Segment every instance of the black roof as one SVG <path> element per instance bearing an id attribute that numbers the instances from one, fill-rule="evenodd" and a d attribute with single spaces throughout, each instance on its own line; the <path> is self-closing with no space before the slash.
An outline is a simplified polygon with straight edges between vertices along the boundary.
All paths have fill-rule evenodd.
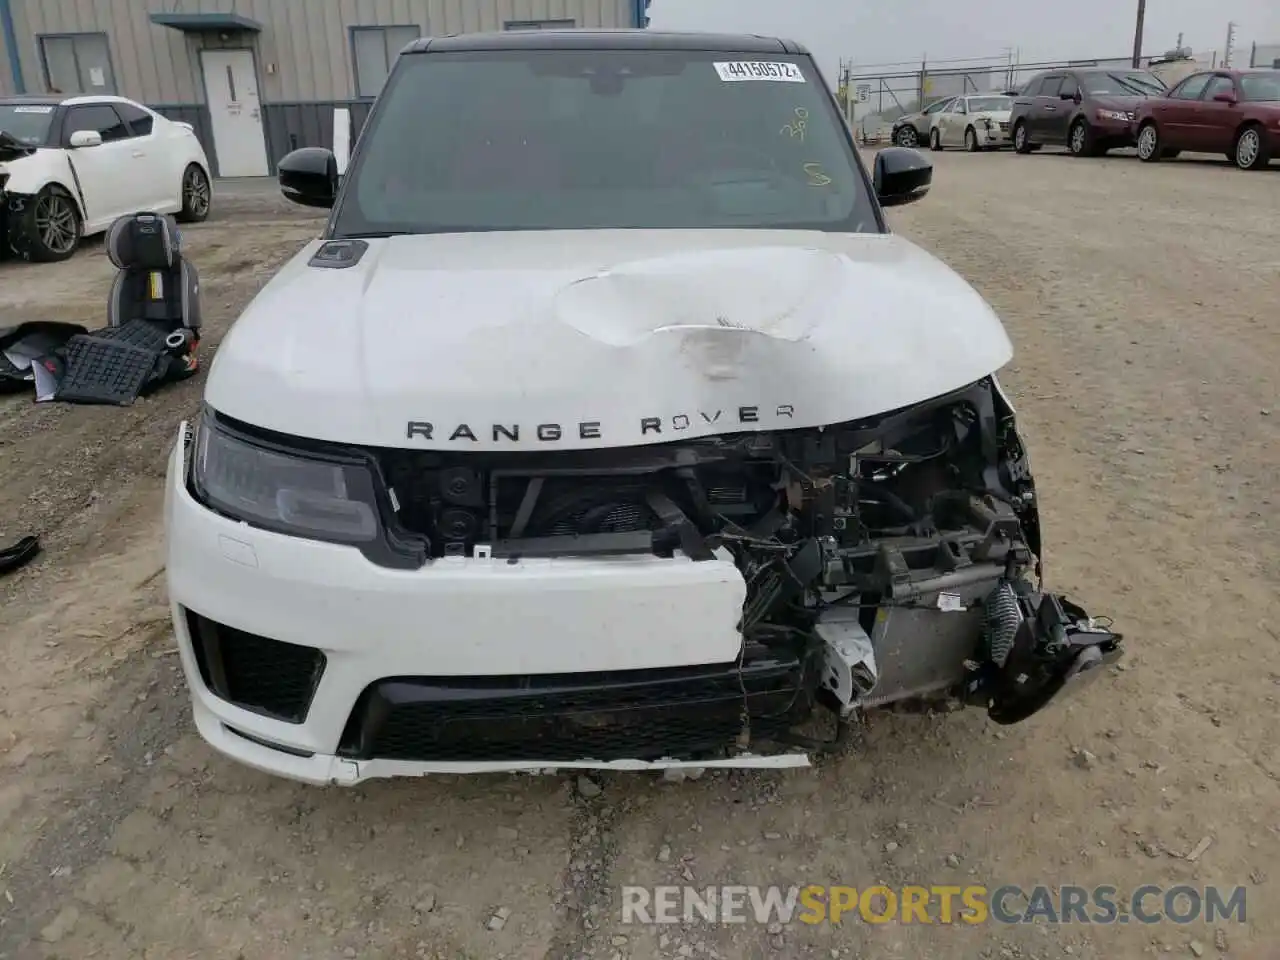
<path id="1" fill-rule="evenodd" d="M 499 32 L 458 34 L 420 39 L 408 45 L 402 52 L 411 53 L 430 51 L 483 51 L 517 49 L 536 50 L 574 49 L 619 50 L 680 50 L 713 52 L 767 54 L 808 54 L 806 47 L 793 41 L 755 35 L 717 34 L 689 32 L 663 32 L 646 29 L 593 30 L 581 29 L 558 30 L 515 30 Z"/>
<path id="2" fill-rule="evenodd" d="M 35 105 L 56 106 L 68 98 L 64 95 L 13 95 L 0 97 L 0 105 Z"/>

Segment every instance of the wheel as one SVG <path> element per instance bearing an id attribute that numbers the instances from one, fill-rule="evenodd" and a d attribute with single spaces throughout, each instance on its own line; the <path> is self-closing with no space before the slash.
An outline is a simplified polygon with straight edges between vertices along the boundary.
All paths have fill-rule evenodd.
<path id="1" fill-rule="evenodd" d="M 211 205 L 211 187 L 208 175 L 199 165 L 194 163 L 189 165 L 184 172 L 182 183 L 181 206 L 177 219 L 183 222 L 202 222 L 208 217 Z"/>
<path id="2" fill-rule="evenodd" d="M 915 129 L 911 124 L 907 124 L 899 129 L 894 136 L 895 141 L 898 146 L 910 148 L 915 148 L 919 142 L 919 138 Z"/>
<path id="3" fill-rule="evenodd" d="M 1158 162 L 1166 153 L 1161 146 L 1158 131 L 1154 122 L 1149 121 L 1142 126 L 1139 132 L 1137 140 L 1137 149 L 1138 157 L 1145 162 Z"/>
<path id="4" fill-rule="evenodd" d="M 1072 125 L 1068 139 L 1068 147 L 1071 154 L 1080 157 L 1094 155 L 1094 137 L 1087 121 L 1081 118 Z"/>
<path id="5" fill-rule="evenodd" d="M 943 148 L 941 143 L 940 134 L 936 127 L 930 131 L 930 149 L 934 151 L 942 151 Z"/>
<path id="6" fill-rule="evenodd" d="M 1265 132 L 1260 125 L 1252 124 L 1242 129 L 1237 136 L 1233 159 L 1238 168 L 1244 170 L 1256 170 L 1266 167 L 1270 158 Z"/>
<path id="7" fill-rule="evenodd" d="M 974 127 L 968 127 L 965 132 L 965 144 L 967 152 L 978 152 L 979 147 Z"/>
<path id="8" fill-rule="evenodd" d="M 55 262 L 67 260 L 75 254 L 81 235 L 81 218 L 73 197 L 58 185 L 50 185 L 43 188 L 19 217 L 11 217 L 9 242 L 15 255 L 34 262 Z"/>
<path id="9" fill-rule="evenodd" d="M 1027 127 L 1025 121 L 1019 121 L 1016 126 L 1014 132 L 1014 148 L 1016 153 L 1021 154 L 1027 154 L 1032 152 L 1032 146 L 1029 141 L 1029 137 Z"/>

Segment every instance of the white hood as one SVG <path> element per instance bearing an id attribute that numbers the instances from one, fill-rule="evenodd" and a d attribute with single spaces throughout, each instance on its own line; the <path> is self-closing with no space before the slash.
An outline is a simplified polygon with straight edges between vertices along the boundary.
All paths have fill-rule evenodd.
<path id="1" fill-rule="evenodd" d="M 306 266 L 320 241 L 307 245 L 257 296 L 221 343 L 209 375 L 205 398 L 213 408 L 239 420 L 291 435 L 368 445 L 468 450 L 614 447 L 730 432 L 825 425 L 869 416 L 937 396 L 995 372 L 1013 353 L 1004 328 L 984 300 L 944 264 L 900 237 L 877 234 L 718 230 L 526 232 L 407 236 L 375 240 L 358 264 L 341 270 Z"/>

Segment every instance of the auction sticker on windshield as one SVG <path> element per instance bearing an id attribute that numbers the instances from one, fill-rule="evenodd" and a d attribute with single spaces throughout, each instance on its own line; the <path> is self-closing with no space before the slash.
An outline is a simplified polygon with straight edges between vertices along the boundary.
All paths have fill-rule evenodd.
<path id="1" fill-rule="evenodd" d="M 758 80 L 802 83 L 806 82 L 804 75 L 796 64 L 788 62 L 764 61 L 742 61 L 738 62 L 715 62 L 714 65 L 721 80 L 727 82 Z"/>
<path id="2" fill-rule="evenodd" d="M 14 108 L 14 112 L 21 114 L 27 113 L 32 114 L 47 114 L 52 113 L 54 107 L 46 105 L 37 105 L 35 106 L 18 106 Z"/>

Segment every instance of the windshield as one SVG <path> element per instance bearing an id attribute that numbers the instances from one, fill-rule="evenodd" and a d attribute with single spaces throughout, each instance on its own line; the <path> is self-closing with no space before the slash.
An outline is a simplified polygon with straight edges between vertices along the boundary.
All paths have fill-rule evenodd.
<path id="1" fill-rule="evenodd" d="M 1011 98 L 994 96 L 992 97 L 977 97 L 968 99 L 968 108 L 970 112 L 989 112 L 1012 111 L 1013 106 Z"/>
<path id="2" fill-rule="evenodd" d="M 46 143 L 54 107 L 47 104 L 24 104 L 0 103 L 0 131 L 7 133 L 15 139 L 30 146 L 41 146 Z"/>
<path id="3" fill-rule="evenodd" d="M 1240 84 L 1244 100 L 1253 102 L 1260 101 L 1280 101 L 1280 72 L 1272 71 L 1264 73 L 1260 72 L 1240 75 Z"/>
<path id="4" fill-rule="evenodd" d="M 1163 94 L 1167 87 L 1153 74 L 1139 71 L 1092 74 L 1086 74 L 1082 78 L 1086 91 L 1092 95 L 1133 96 L 1155 96 Z"/>
<path id="5" fill-rule="evenodd" d="M 629 228 L 786 228 L 857 232 L 880 229 L 850 141 L 826 86 L 808 58 L 660 50 L 541 50 L 409 54 L 400 59 L 366 126 L 334 219 L 334 235 L 344 237 L 396 233 Z"/>

